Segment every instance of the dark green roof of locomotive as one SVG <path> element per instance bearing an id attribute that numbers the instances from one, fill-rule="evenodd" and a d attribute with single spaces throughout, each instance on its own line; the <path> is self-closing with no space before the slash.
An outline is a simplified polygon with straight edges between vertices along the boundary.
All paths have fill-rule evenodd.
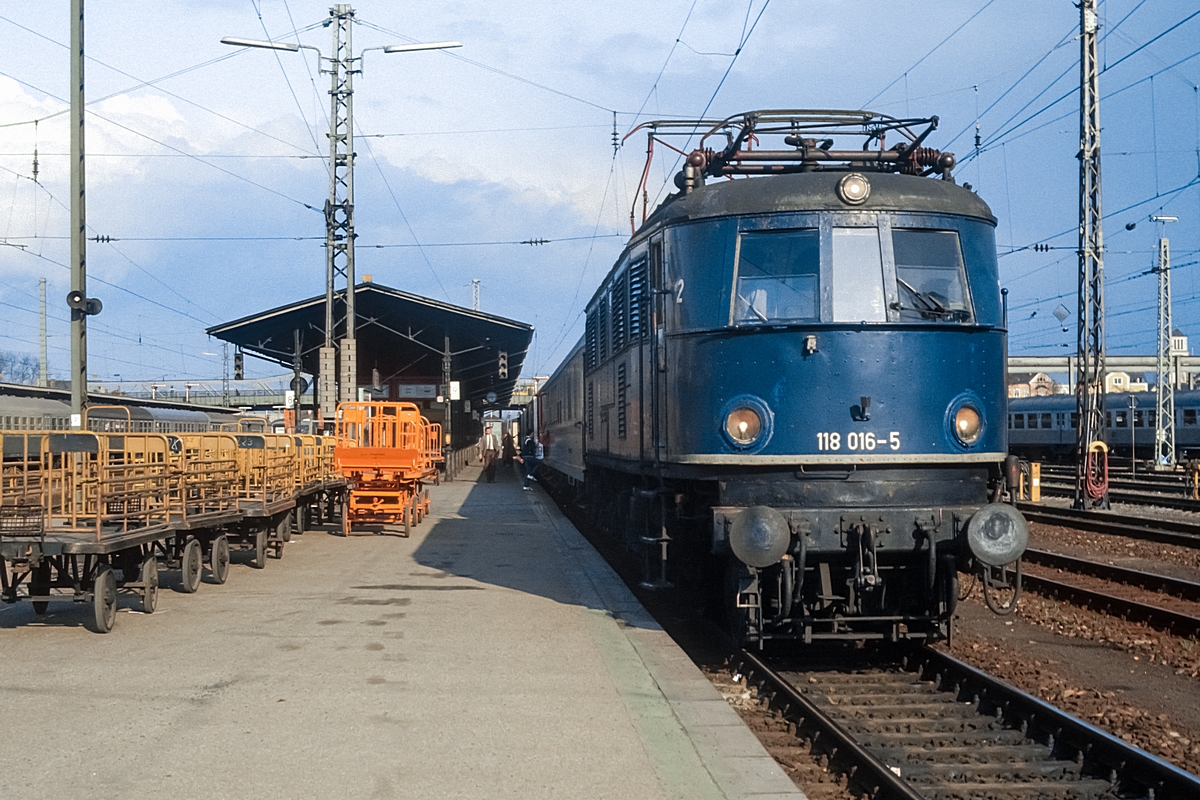
<path id="1" fill-rule="evenodd" d="M 835 187 L 848 171 L 797 173 L 730 180 L 709 178 L 709 183 L 685 196 L 677 196 L 659 206 L 634 238 L 658 224 L 668 224 L 715 217 L 798 211 L 898 211 L 939 213 L 975 217 L 995 225 L 995 219 L 988 205 L 972 191 L 952 182 L 934 178 L 879 172 L 863 172 L 872 187 L 867 202 L 856 206 L 848 205 L 839 199 Z"/>

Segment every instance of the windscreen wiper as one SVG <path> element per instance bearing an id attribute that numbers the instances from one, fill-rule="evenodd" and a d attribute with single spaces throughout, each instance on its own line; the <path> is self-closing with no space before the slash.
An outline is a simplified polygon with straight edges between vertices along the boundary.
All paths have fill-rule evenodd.
<path id="1" fill-rule="evenodd" d="M 898 284 L 910 292 L 916 300 L 922 303 L 926 308 L 916 308 L 906 307 L 899 303 L 891 304 L 894 310 L 905 310 L 914 311 L 928 317 L 937 317 L 960 320 L 965 318 L 965 312 L 961 310 L 949 309 L 935 298 L 932 294 L 920 292 L 901 278 L 897 277 Z"/>

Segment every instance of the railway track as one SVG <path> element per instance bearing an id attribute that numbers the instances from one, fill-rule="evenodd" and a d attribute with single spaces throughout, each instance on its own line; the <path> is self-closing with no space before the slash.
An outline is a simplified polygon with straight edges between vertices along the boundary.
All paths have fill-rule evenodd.
<path id="1" fill-rule="evenodd" d="M 1158 519 L 1101 511 L 1086 511 L 1027 502 L 1018 502 L 1017 506 L 1028 521 L 1071 528 L 1085 531 L 1123 536 L 1185 547 L 1200 548 L 1200 524 L 1185 522 L 1180 520 Z"/>
<path id="2" fill-rule="evenodd" d="M 1200 637 L 1200 618 L 1188 614 L 1050 577 L 1026 570 L 1022 577 L 1025 587 L 1049 596 L 1059 597 L 1075 604 L 1127 619 L 1143 621 L 1152 627 L 1186 637 Z M 1200 603 L 1200 584 L 1147 572 L 1031 549 L 1026 551 L 1024 558 L 1029 563 L 1073 574 L 1088 575 L 1118 584 L 1124 584 Z"/>
<path id="3" fill-rule="evenodd" d="M 1200 501 L 1177 495 L 1165 494 L 1152 490 L 1142 490 L 1113 488 L 1120 485 L 1110 482 L 1109 499 L 1113 502 L 1151 506 L 1186 511 L 1200 511 Z M 1043 480 L 1041 486 L 1043 494 L 1064 497 L 1073 496 L 1075 485 Z"/>
<path id="4" fill-rule="evenodd" d="M 897 661 L 863 661 L 848 667 L 844 649 L 838 663 L 770 661 L 742 650 L 733 664 L 774 708 L 792 722 L 797 736 L 810 742 L 814 754 L 824 754 L 831 768 L 848 776 L 852 786 L 875 800 L 982 800 L 1151 798 L 1169 800 L 1200 797 L 1200 779 L 944 653 L 928 648 L 915 648 Z"/>
<path id="5" fill-rule="evenodd" d="M 1187 484 L 1184 476 L 1176 474 L 1115 475 L 1109 474 L 1109 496 L 1111 501 L 1139 505 L 1148 505 L 1187 511 L 1200 511 L 1200 501 L 1187 496 Z M 1075 490 L 1074 473 L 1063 469 L 1050 469 L 1043 464 L 1040 485 L 1043 494 L 1063 497 L 1072 496 Z"/>

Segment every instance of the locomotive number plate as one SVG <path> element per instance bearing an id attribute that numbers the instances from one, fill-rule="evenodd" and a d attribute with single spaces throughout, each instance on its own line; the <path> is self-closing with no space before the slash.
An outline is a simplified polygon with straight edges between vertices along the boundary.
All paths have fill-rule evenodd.
<path id="1" fill-rule="evenodd" d="M 822 451 L 839 451 L 844 449 L 848 451 L 874 451 L 878 449 L 890 449 L 897 452 L 901 446 L 901 440 L 899 431 L 891 431 L 886 434 L 876 434 L 872 432 L 851 432 L 844 435 L 836 432 L 817 432 L 817 450 Z"/>

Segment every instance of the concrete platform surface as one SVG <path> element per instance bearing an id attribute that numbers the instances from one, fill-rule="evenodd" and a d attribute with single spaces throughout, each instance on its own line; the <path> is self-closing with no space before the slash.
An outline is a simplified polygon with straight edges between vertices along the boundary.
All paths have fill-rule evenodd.
<path id="1" fill-rule="evenodd" d="M 204 584 L 195 596 L 177 592 L 178 573 L 164 573 L 158 612 L 148 616 L 132 611 L 133 597 L 124 597 L 114 632 L 100 636 L 83 628 L 91 606 L 57 603 L 39 619 L 28 603 L 0 607 L 0 699 L 8 720 L 0 744 L 0 797 L 351 798 L 690 799 L 803 797 L 727 704 L 541 491 L 522 492 L 514 474 L 501 468 L 496 484 L 483 483 L 473 468 L 461 480 L 432 489 L 433 512 L 409 539 L 371 533 L 344 539 L 329 530 L 311 531 L 288 545 L 283 558 L 259 572 L 238 556 L 226 586 Z"/>

